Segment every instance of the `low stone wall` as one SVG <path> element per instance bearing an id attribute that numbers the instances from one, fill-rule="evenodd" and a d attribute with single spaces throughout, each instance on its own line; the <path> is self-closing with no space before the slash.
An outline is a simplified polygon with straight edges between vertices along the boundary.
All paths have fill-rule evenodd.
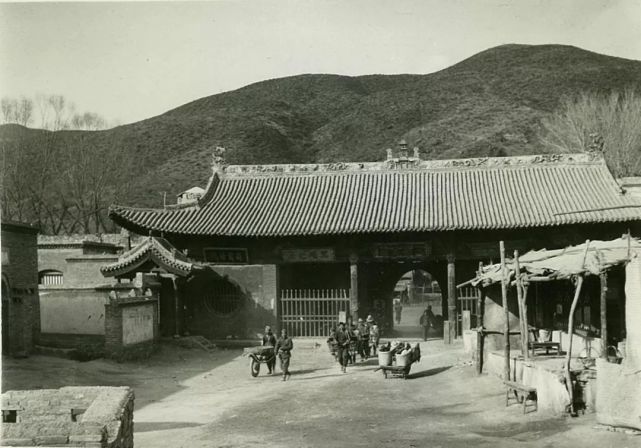
<path id="1" fill-rule="evenodd" d="M 134 446 L 133 437 L 134 392 L 128 387 L 64 387 L 60 389 L 21 391 L 8 391 L 2 395 L 2 404 L 3 418 L 1 442 L 3 446 L 74 446 L 112 448 L 130 448 Z"/>
<path id="2" fill-rule="evenodd" d="M 104 317 L 105 311 L 104 307 L 108 300 L 106 294 L 93 288 L 85 289 L 52 289 L 40 288 L 40 315 L 41 323 L 40 327 L 42 333 L 63 334 L 69 334 L 104 335 L 105 327 Z"/>
<path id="3" fill-rule="evenodd" d="M 510 360 L 510 370 L 513 379 L 526 385 L 536 387 L 537 393 L 538 407 L 539 411 L 547 412 L 551 414 L 560 414 L 564 413 L 569 402 L 569 396 L 564 383 L 562 372 L 549 370 L 532 362 L 526 362 L 513 357 Z M 505 360 L 502 354 L 491 352 L 486 355 L 483 370 L 500 378 L 504 377 Z M 560 365 L 562 365 L 562 360 L 558 359 Z"/>
<path id="4" fill-rule="evenodd" d="M 641 430 L 641 372 L 635 372 L 627 371 L 625 364 L 618 364 L 610 363 L 603 359 L 597 359 L 597 371 L 596 412 L 597 422 L 606 425 L 631 428 Z"/>

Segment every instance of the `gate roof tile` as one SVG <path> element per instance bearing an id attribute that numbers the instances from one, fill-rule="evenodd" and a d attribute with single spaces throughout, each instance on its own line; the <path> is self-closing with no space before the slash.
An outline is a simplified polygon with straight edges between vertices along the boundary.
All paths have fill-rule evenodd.
<path id="1" fill-rule="evenodd" d="M 423 161 L 416 158 L 392 159 L 382 162 L 291 165 L 215 166 L 207 189 L 197 204 L 160 210 L 112 206 L 109 214 L 119 225 L 142 234 L 152 231 L 179 234 L 230 236 L 290 236 L 343 234 L 525 228 L 571 224 L 641 221 L 641 201 L 625 193 L 614 179 L 601 155 L 575 154 Z"/>

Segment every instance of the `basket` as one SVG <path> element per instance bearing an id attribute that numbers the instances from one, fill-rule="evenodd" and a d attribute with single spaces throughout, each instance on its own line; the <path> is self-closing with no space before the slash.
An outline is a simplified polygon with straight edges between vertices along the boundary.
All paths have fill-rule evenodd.
<path id="1" fill-rule="evenodd" d="M 392 364 L 392 352 L 390 351 L 379 351 L 378 354 L 379 366 L 391 366 Z"/>
<path id="2" fill-rule="evenodd" d="M 412 352 L 408 353 L 404 355 L 398 354 L 396 356 L 396 365 L 399 367 L 405 367 L 411 364 L 412 362 Z"/>
<path id="3" fill-rule="evenodd" d="M 622 354 L 618 349 L 617 347 L 612 346 L 608 346 L 606 350 L 607 358 L 608 362 L 617 364 L 621 364 L 623 358 Z"/>

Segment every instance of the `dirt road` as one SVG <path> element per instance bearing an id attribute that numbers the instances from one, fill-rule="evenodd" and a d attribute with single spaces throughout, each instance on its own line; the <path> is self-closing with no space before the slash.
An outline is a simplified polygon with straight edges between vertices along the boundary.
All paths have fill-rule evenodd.
<path id="1" fill-rule="evenodd" d="M 119 364 L 102 360 L 84 363 L 39 356 L 23 360 L 4 359 L 3 390 L 71 385 L 131 385 L 136 391 L 135 429 L 135 447 L 344 447 L 486 447 L 640 447 L 641 437 L 595 429 L 594 416 L 589 414 L 576 419 L 554 418 L 538 413 L 522 414 L 519 406 L 504 408 L 504 389 L 496 378 L 486 376 L 476 377 L 471 366 L 465 362 L 460 347 L 446 348 L 440 340 L 422 343 L 424 357 L 420 364 L 416 364 L 410 379 L 384 379 L 373 360 L 348 369 L 348 373 L 342 374 L 323 344 L 298 341 L 293 354 L 291 381 L 282 382 L 280 376 L 261 375 L 255 379 L 250 377 L 247 359 L 241 356 L 239 350 L 220 350 L 210 353 L 167 346 L 147 362 Z"/>

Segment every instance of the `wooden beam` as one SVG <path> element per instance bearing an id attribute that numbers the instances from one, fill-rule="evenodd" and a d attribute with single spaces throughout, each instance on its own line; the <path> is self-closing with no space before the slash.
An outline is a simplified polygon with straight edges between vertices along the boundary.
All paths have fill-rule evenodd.
<path id="1" fill-rule="evenodd" d="M 504 327 L 504 355 L 505 359 L 504 380 L 509 381 L 510 379 L 510 352 L 509 329 L 509 315 L 507 291 L 507 285 L 509 281 L 507 277 L 508 275 L 506 266 L 504 241 L 500 241 L 501 272 L 502 278 L 501 285 L 502 301 L 502 305 L 504 309 L 505 316 Z"/>
<path id="2" fill-rule="evenodd" d="M 608 276 L 607 272 L 602 272 L 600 275 L 600 315 L 601 329 L 602 349 L 601 358 L 607 358 L 608 335 L 607 322 L 607 290 Z"/>

